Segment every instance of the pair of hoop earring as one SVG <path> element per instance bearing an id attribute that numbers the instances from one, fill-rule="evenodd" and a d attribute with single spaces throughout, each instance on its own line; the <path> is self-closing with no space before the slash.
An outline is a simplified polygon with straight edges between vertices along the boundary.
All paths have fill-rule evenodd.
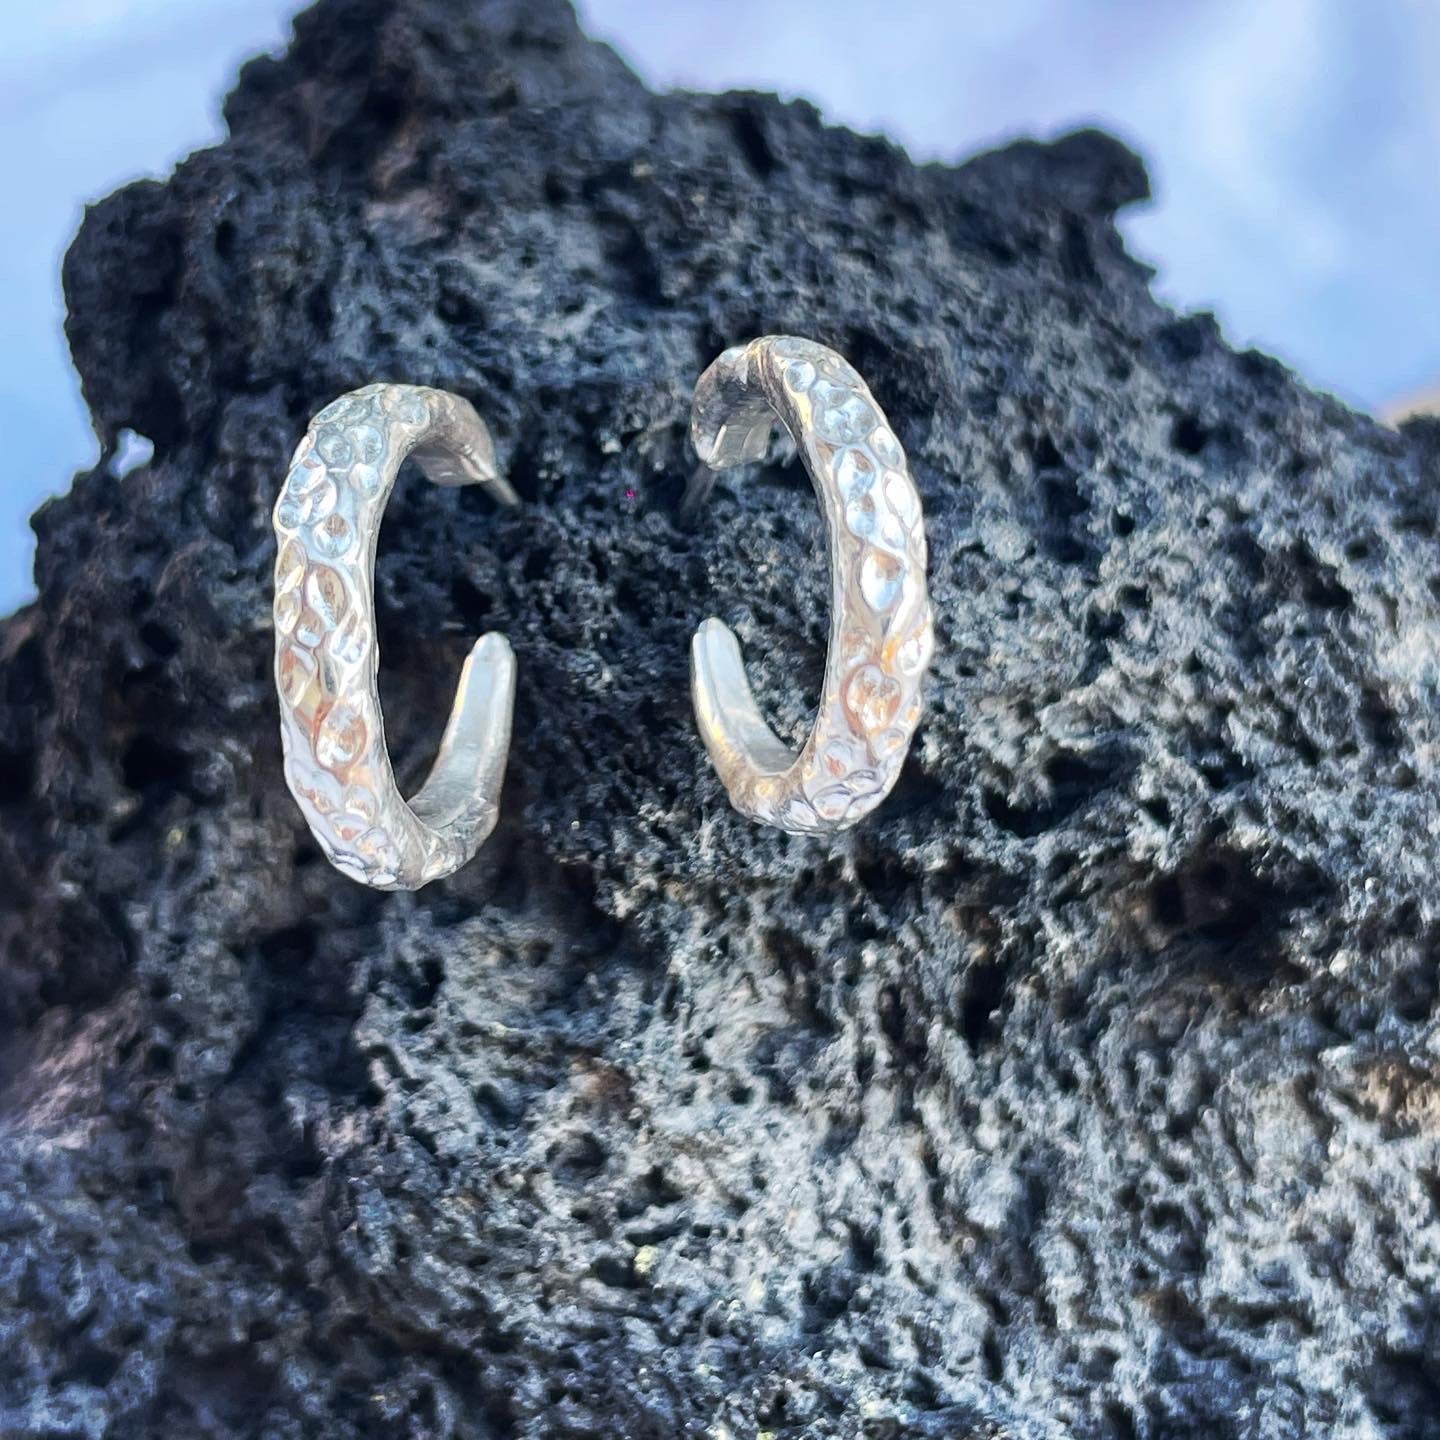
<path id="1" fill-rule="evenodd" d="M 379 889 L 413 889 L 452 873 L 470 859 L 495 826 L 510 741 L 516 670 L 512 648 L 501 633 L 482 635 L 465 662 L 451 713 L 428 779 L 407 803 L 398 790 L 385 740 L 379 697 L 373 574 L 379 523 L 401 463 L 408 455 L 438 485 L 479 484 L 505 506 L 520 503 L 498 468 L 489 430 L 466 399 L 428 387 L 375 383 L 341 397 L 317 414 L 296 453 L 273 513 L 278 543 L 274 596 L 275 662 L 286 780 L 324 854 L 343 874 Z M 832 587 L 830 638 L 820 708 L 804 746 L 795 754 L 768 726 L 752 694 L 735 634 L 717 618 L 706 619 L 691 640 L 691 679 L 696 722 L 714 768 L 741 814 L 793 834 L 823 835 L 850 827 L 882 802 L 896 781 L 922 711 L 921 684 L 933 648 L 922 511 L 901 446 L 861 377 L 839 354 L 817 343 L 789 336 L 766 336 L 724 351 L 695 385 L 690 435 L 701 460 L 716 471 L 764 459 L 776 420 L 790 431 L 826 516 Z"/>

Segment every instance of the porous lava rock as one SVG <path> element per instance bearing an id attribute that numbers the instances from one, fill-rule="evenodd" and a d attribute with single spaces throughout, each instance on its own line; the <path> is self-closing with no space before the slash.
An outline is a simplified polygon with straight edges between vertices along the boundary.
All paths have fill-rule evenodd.
<path id="1" fill-rule="evenodd" d="M 227 106 L 228 141 L 92 207 L 65 264 L 70 340 L 107 457 L 39 515 L 38 600 L 0 630 L 0 1433 L 18 1440 L 652 1437 L 1370 1440 L 1440 1435 L 1440 1063 L 1436 1027 L 1440 425 L 1388 430 L 1156 302 L 1114 219 L 1148 187 L 1138 160 L 1095 132 L 932 166 L 764 95 L 652 94 L 556 0 L 327 0 L 299 19 L 289 54 L 249 64 Z M 384 709 L 402 778 L 421 777 L 471 637 L 503 630 L 520 662 L 516 733 L 499 829 L 468 868 L 414 895 L 366 891 L 322 862 L 283 783 L 271 673 L 269 507 L 307 417 L 332 396 L 375 379 L 438 385 L 470 398 L 491 423 L 523 509 L 403 476 L 383 529 L 378 576 Z M 695 736 L 686 686 L 688 635 L 712 611 L 737 626 L 766 706 L 797 737 L 818 691 L 828 621 L 818 508 L 784 448 L 683 519 L 689 387 L 722 347 L 768 331 L 817 337 L 855 362 L 900 434 L 927 507 L 937 642 L 927 715 L 896 794 L 864 825 L 832 841 L 784 837 L 732 812 Z M 120 477 L 112 456 L 125 430 L 154 441 L 153 460 Z"/>

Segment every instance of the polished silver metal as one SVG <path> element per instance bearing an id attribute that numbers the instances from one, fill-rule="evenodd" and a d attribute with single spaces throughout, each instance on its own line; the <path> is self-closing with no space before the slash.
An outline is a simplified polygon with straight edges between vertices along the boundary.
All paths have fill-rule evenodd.
<path id="1" fill-rule="evenodd" d="M 752 694 L 737 638 L 718 618 L 707 619 L 692 638 L 692 692 L 700 735 L 734 806 L 744 815 L 794 834 L 825 834 L 850 827 L 881 803 L 896 782 L 922 711 L 921 684 L 932 654 L 933 630 L 925 578 L 927 553 L 921 506 L 902 448 L 862 378 L 839 354 L 816 342 L 789 336 L 766 336 L 727 350 L 703 373 L 695 389 L 690 433 L 699 458 L 715 470 L 763 460 L 777 420 L 790 432 L 815 488 L 825 517 L 832 582 L 832 610 L 828 655 L 818 716 L 798 755 L 767 725 Z"/>
<path id="2" fill-rule="evenodd" d="M 324 854 L 346 876 L 380 889 L 416 889 L 463 866 L 494 828 L 510 740 L 515 682 L 515 657 L 503 634 L 481 636 L 464 664 L 452 710 L 429 777 L 408 803 L 399 793 L 386 744 L 377 685 L 379 660 L 373 594 L 374 559 L 381 517 L 403 460 L 412 456 L 431 480 L 442 485 L 480 484 L 504 505 L 519 499 L 498 472 L 490 433 L 468 401 L 443 391 L 410 385 L 374 384 L 342 396 L 317 414 L 296 452 L 273 513 L 278 546 L 274 596 L 275 662 L 286 780 Z"/>

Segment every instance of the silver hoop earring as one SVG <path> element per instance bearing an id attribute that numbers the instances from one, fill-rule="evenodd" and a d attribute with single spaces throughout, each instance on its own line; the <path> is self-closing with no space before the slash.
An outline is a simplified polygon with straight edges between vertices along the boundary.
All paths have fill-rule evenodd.
<path id="1" fill-rule="evenodd" d="M 515 681 L 514 655 L 503 634 L 481 636 L 465 662 L 454 704 L 429 777 L 408 803 L 398 790 L 385 740 L 377 682 L 379 662 L 373 591 L 374 564 L 380 520 L 402 461 L 412 455 L 432 482 L 444 485 L 482 484 L 499 502 L 513 506 L 519 499 L 497 470 L 490 433 L 468 401 L 443 391 L 410 385 L 374 384 L 342 396 L 317 414 L 295 454 L 273 514 L 278 547 L 274 596 L 275 664 L 286 781 L 326 858 L 348 877 L 380 889 L 415 889 L 455 871 L 472 856 L 495 826 L 510 737 Z"/>
<path id="2" fill-rule="evenodd" d="M 715 769 L 739 812 L 793 834 L 824 834 L 850 827 L 881 803 L 896 781 L 922 711 L 921 682 L 930 660 L 934 638 L 925 577 L 927 551 L 919 496 L 910 478 L 903 450 L 861 377 L 839 354 L 815 342 L 788 336 L 766 336 L 727 350 L 703 373 L 695 389 L 690 433 L 699 457 L 714 470 L 763 460 L 777 419 L 791 433 L 817 493 L 826 521 L 833 592 L 829 647 L 819 713 L 797 756 L 774 734 L 754 701 L 735 634 L 717 618 L 706 619 L 692 640 L 692 691 L 698 727 Z"/>

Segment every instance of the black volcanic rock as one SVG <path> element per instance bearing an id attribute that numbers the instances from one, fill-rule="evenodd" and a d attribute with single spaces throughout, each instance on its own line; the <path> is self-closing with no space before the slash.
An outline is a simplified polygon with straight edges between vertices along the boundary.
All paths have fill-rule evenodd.
<path id="1" fill-rule="evenodd" d="M 1113 220 L 1147 191 L 1139 162 L 1097 133 L 931 167 L 765 96 L 651 95 L 554 0 L 328 0 L 300 20 L 290 54 L 250 64 L 228 107 L 229 141 L 93 207 L 65 265 L 74 356 L 107 451 L 127 428 L 155 441 L 154 461 L 121 479 L 104 463 L 39 515 L 39 602 L 0 629 L 0 1433 L 7 1437 L 467 1437 L 964 1437 L 1255 1440 L 1440 1436 L 1440 1046 L 1436 1023 L 1440 598 L 1435 496 L 1440 426 L 1392 433 L 1155 303 Z M 269 631 L 270 501 L 311 411 L 375 378 L 434 383 L 476 401 L 528 506 L 500 515 L 483 496 L 403 480 L 381 536 L 382 693 L 401 775 L 421 775 L 471 636 L 504 630 L 520 660 L 517 726 L 500 828 L 465 871 L 412 897 L 362 890 L 320 860 L 281 778 Z M 798 735 L 817 691 L 828 619 L 817 506 L 795 466 L 722 479 L 707 514 L 682 524 L 688 387 L 722 346 L 774 330 L 822 338 L 859 365 L 905 443 L 928 508 L 938 643 L 928 716 L 898 792 L 868 824 L 829 844 L 762 831 L 731 812 L 696 739 L 686 688 L 688 634 L 712 610 L 738 624 L 764 701 Z"/>

